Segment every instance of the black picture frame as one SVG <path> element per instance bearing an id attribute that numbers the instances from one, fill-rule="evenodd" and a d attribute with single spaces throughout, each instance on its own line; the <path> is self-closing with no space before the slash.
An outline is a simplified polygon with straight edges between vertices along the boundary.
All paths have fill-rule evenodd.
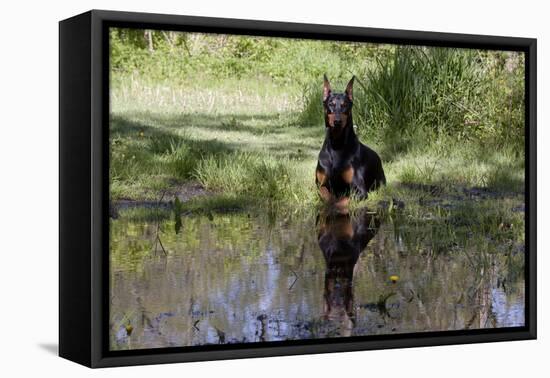
<path id="1" fill-rule="evenodd" d="M 536 39 L 320 25 L 214 18 L 92 10 L 59 23 L 59 173 L 59 216 L 59 356 L 93 368 L 101 367 L 289 355 L 488 342 L 536 339 L 536 64 Z M 525 86 L 526 90 L 525 128 L 526 164 L 525 170 L 526 240 L 525 276 L 526 280 L 526 325 L 522 327 L 358 337 L 254 344 L 219 345 L 110 352 L 107 345 L 108 303 L 108 233 L 109 229 L 108 140 L 109 111 L 108 30 L 110 26 L 187 31 L 369 42 L 521 51 L 526 54 Z"/>

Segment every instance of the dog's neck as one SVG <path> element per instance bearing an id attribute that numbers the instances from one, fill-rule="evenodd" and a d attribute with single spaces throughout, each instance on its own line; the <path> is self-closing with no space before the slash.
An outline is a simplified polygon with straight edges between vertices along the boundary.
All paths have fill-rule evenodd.
<path id="1" fill-rule="evenodd" d="M 359 142 L 354 130 L 353 123 L 351 113 L 348 118 L 347 123 L 343 128 L 341 133 L 338 137 L 334 137 L 331 133 L 330 127 L 326 127 L 326 136 L 325 138 L 328 144 L 332 149 L 337 151 L 345 149 L 346 150 L 353 150 Z"/>

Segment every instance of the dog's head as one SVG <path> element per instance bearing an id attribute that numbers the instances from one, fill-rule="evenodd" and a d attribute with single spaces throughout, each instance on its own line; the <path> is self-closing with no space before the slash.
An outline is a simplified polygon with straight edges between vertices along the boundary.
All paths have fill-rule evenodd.
<path id="1" fill-rule="evenodd" d="M 323 101 L 325 120 L 325 127 L 330 128 L 331 133 L 340 134 L 343 129 L 348 126 L 348 124 L 351 119 L 351 113 L 353 101 L 353 89 L 354 75 L 347 85 L 344 93 L 333 93 L 331 89 L 330 83 L 326 75 L 324 76 L 323 95 Z"/>

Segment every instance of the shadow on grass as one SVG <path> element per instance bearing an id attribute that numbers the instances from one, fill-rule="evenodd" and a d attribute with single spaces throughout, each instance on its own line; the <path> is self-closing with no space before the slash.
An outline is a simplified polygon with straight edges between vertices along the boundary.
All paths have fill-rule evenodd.
<path id="1" fill-rule="evenodd" d="M 215 132 L 224 132 L 231 131 L 249 133 L 253 135 L 276 134 L 284 134 L 290 131 L 294 134 L 298 134 L 303 137 L 323 137 L 324 132 L 324 128 L 320 122 L 318 126 L 309 128 L 301 128 L 298 121 L 295 120 L 292 114 L 271 113 L 269 114 L 215 114 L 193 113 L 172 113 L 164 114 L 145 112 L 132 113 L 132 118 L 146 120 L 150 123 L 168 129 L 180 129 L 184 130 L 189 127 L 193 127 L 200 128 Z"/>
<path id="2" fill-rule="evenodd" d="M 223 189 L 233 191 L 240 189 L 255 192 L 257 184 L 262 187 L 272 182 L 274 191 L 278 191 L 289 186 L 273 177 L 290 177 L 288 165 L 312 159 L 323 141 L 296 135 L 302 130 L 295 127 L 279 127 L 275 124 L 261 124 L 256 127 L 267 130 L 259 137 L 248 138 L 246 134 L 255 129 L 256 125 L 244 125 L 242 120 L 255 118 L 250 115 L 231 119 L 227 121 L 217 116 L 193 115 L 193 119 L 201 120 L 201 124 L 193 123 L 185 125 L 188 116 L 167 116 L 144 113 L 139 113 L 111 115 L 111 155 L 110 165 L 112 188 L 112 199 L 117 200 L 154 200 L 160 193 L 174 189 L 187 182 L 197 180 L 206 187 L 204 177 L 208 177 L 218 183 L 231 183 L 229 189 L 222 185 Z M 234 128 L 237 133 L 234 138 L 221 130 Z M 242 179 L 249 182 L 245 184 L 234 178 L 237 173 L 243 175 Z M 287 134 L 273 137 L 271 133 L 271 129 Z M 211 129 L 211 133 L 196 132 L 202 128 Z M 220 186 L 213 185 L 209 187 L 221 190 Z M 260 173 L 268 176 L 257 178 Z M 227 182 L 219 179 L 229 178 Z M 287 165 L 288 157 L 292 160 Z"/>
<path id="3" fill-rule="evenodd" d="M 253 134 L 260 134 L 272 130 L 277 130 L 283 122 L 280 118 L 279 114 L 228 114 L 224 115 L 218 114 L 191 113 L 177 114 L 171 113 L 167 114 L 151 113 L 135 113 L 132 115 L 136 118 L 146 119 L 150 122 L 166 129 L 185 129 L 189 127 L 195 127 L 202 128 L 213 131 L 232 131 L 247 132 Z M 247 124 L 254 121 L 258 121 L 263 125 L 269 125 L 269 127 Z"/>
<path id="4" fill-rule="evenodd" d="M 153 153 L 165 153 L 184 144 L 188 145 L 198 153 L 205 154 L 222 154 L 238 150 L 238 144 L 233 144 L 229 142 L 224 142 L 214 139 L 202 139 L 190 138 L 187 133 L 179 134 L 167 129 L 164 124 L 157 126 L 148 123 L 132 120 L 122 116 L 112 116 L 110 125 L 112 137 L 133 138 L 137 141 L 143 141 L 147 142 L 149 150 Z"/>
<path id="5" fill-rule="evenodd" d="M 290 126 L 280 126 L 276 123 L 277 115 L 242 115 L 220 116 L 199 114 L 193 115 L 166 115 L 147 113 L 111 115 L 112 165 L 115 172 L 121 172 L 124 179 L 132 179 L 132 175 L 148 171 L 169 172 L 178 178 L 189 179 L 197 163 L 212 156 L 219 157 L 234 153 L 250 151 L 257 153 L 264 151 L 272 155 L 282 155 L 296 159 L 307 159 L 320 148 L 323 138 L 323 130 L 307 130 Z M 248 120 L 254 119 L 273 120 L 273 122 L 256 125 L 244 124 Z M 194 129 L 203 129 L 211 131 L 211 136 L 194 135 Z M 260 135 L 260 138 L 247 138 L 246 134 Z M 227 131 L 236 133 L 234 138 L 227 135 Z M 121 160 L 129 157 L 136 160 L 126 162 Z M 269 136 L 287 134 L 282 137 L 273 138 Z"/>
<path id="6" fill-rule="evenodd" d="M 181 183 L 193 179 L 197 165 L 201 160 L 211 157 L 218 157 L 230 155 L 241 150 L 243 146 L 239 143 L 211 138 L 202 138 L 192 137 L 189 133 L 183 132 L 179 133 L 151 122 L 123 116 L 111 116 L 111 134 L 110 173 L 112 185 L 112 193 L 115 199 L 156 199 L 161 192 Z"/>

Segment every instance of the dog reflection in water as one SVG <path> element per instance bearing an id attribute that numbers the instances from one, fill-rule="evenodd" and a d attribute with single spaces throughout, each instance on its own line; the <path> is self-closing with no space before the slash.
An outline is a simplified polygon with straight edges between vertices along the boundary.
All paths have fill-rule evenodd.
<path id="1" fill-rule="evenodd" d="M 376 214 L 370 212 L 366 209 L 362 209 L 353 214 L 346 211 L 322 211 L 318 217 L 318 242 L 324 256 L 326 263 L 324 293 L 324 302 L 323 319 L 332 321 L 338 324 L 340 329 L 340 336 L 350 336 L 354 326 L 353 281 L 354 272 L 359 256 L 376 233 L 380 224 Z"/>

